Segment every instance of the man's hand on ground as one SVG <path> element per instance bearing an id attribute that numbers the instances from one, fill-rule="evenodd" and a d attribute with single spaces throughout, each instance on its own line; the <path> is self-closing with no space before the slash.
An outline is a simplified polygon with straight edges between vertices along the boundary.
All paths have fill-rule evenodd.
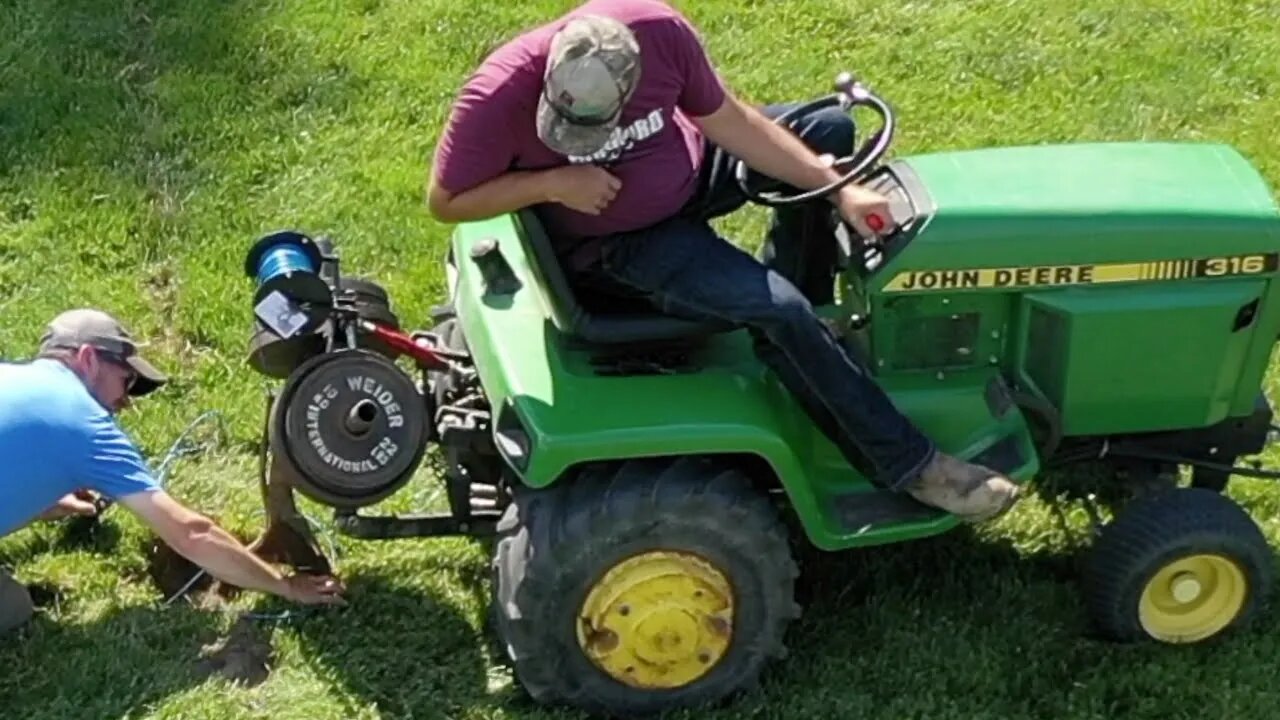
<path id="1" fill-rule="evenodd" d="M 95 495 L 88 490 L 81 490 L 66 495 L 59 499 L 57 503 L 39 516 L 40 520 L 52 521 L 75 515 L 90 517 L 97 515 L 98 510 L 94 503 Z"/>
<path id="2" fill-rule="evenodd" d="M 138 515 L 162 540 L 179 554 L 207 571 L 215 578 L 229 585 L 271 593 L 292 601 L 307 604 L 342 604 L 342 585 L 331 576 L 302 574 L 283 578 L 278 570 L 247 548 L 234 536 L 205 516 L 186 507 L 159 489 L 125 495 L 119 500 L 125 508 Z"/>
<path id="3" fill-rule="evenodd" d="M 547 171 L 546 180 L 548 184 L 546 195 L 551 201 L 559 203 L 579 212 L 598 216 L 614 199 L 621 188 L 621 181 L 604 169 L 589 165 L 579 165 L 562 167 Z"/>
<path id="4" fill-rule="evenodd" d="M 347 605 L 341 594 L 345 590 L 338 580 L 330 576 L 298 574 L 285 578 L 285 590 L 281 594 L 291 601 L 308 605 L 324 604 L 329 605 Z"/>

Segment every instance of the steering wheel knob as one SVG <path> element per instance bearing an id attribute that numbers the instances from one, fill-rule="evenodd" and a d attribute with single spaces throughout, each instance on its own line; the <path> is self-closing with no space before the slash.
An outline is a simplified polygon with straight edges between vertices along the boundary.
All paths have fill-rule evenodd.
<path id="1" fill-rule="evenodd" d="M 851 93 L 857 81 L 853 74 L 846 71 L 839 74 L 836 78 L 834 84 L 835 90 L 847 93 Z"/>

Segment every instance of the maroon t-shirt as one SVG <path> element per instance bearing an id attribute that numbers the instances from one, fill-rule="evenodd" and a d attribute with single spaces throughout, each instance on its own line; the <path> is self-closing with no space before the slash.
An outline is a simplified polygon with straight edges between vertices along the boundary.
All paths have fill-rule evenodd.
<path id="1" fill-rule="evenodd" d="M 591 0 L 564 17 L 518 36 L 490 54 L 462 88 L 438 144 L 434 171 L 437 183 L 450 194 L 459 194 L 509 171 L 545 169 L 569 164 L 590 163 L 605 167 L 623 183 L 620 192 L 599 216 L 591 216 L 554 203 L 544 205 L 542 214 L 553 237 L 589 237 L 643 228 L 675 214 L 694 194 L 703 155 L 703 136 L 689 118 L 713 113 L 725 99 L 724 90 L 691 24 L 673 8 L 656 0 Z M 628 25 L 637 38 L 641 54 L 641 80 L 622 114 L 621 120 L 605 149 L 589 157 L 567 157 L 548 148 L 536 135 L 535 117 L 551 38 L 573 15 L 594 14 L 612 17 Z"/>

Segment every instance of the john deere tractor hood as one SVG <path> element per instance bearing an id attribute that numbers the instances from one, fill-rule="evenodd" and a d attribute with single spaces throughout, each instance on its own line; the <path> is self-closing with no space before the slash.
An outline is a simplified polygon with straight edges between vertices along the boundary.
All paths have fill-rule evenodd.
<path id="1" fill-rule="evenodd" d="M 1055 146 L 1015 147 L 918 155 L 898 160 L 890 166 L 892 177 L 881 181 L 882 187 L 909 201 L 913 219 L 902 236 L 890 245 L 888 257 L 870 285 L 889 290 L 910 290 L 913 282 L 950 282 L 964 279 L 910 273 L 972 269 L 1028 268 L 1153 261 L 1175 263 L 1159 272 L 1196 274 L 1196 259 L 1280 251 L 1280 215 L 1264 179 L 1232 147 L 1198 143 L 1098 143 Z M 1081 279 L 1050 268 L 1040 283 Z M 1170 257 L 1170 248 L 1183 248 L 1179 258 Z"/>

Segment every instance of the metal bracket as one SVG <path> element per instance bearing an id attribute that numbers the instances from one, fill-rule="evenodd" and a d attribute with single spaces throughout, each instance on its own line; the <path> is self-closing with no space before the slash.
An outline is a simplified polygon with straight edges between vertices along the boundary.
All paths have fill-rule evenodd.
<path id="1" fill-rule="evenodd" d="M 450 514 L 413 514 L 389 516 L 364 516 L 353 513 L 336 512 L 335 525 L 342 534 L 361 539 L 388 539 L 457 536 L 469 536 L 490 535 L 495 532 L 499 516 L 495 514 L 480 514 L 461 520 Z"/>
<path id="2" fill-rule="evenodd" d="M 293 471 L 276 452 L 271 452 L 268 460 L 270 441 L 270 415 L 275 398 L 269 392 L 259 460 L 259 485 L 267 518 L 266 526 L 261 536 L 250 545 L 249 549 L 264 560 L 289 565 L 299 571 L 320 574 L 330 574 L 332 570 L 330 562 L 319 546 L 306 519 L 296 506 L 291 479 Z"/>

